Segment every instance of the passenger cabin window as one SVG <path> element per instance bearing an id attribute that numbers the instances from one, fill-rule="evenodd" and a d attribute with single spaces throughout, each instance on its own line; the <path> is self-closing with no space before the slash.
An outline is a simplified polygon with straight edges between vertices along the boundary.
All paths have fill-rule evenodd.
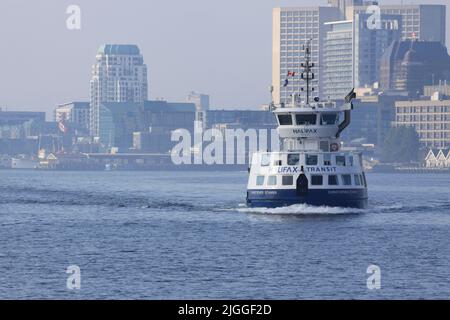
<path id="1" fill-rule="evenodd" d="M 266 154 L 263 154 L 261 158 L 261 166 L 269 166 L 270 164 L 270 156 Z"/>
<path id="2" fill-rule="evenodd" d="M 320 141 L 320 150 L 324 152 L 329 152 L 329 148 L 330 146 L 328 141 Z"/>
<path id="3" fill-rule="evenodd" d="M 288 154 L 288 156 L 287 161 L 289 166 L 295 166 L 299 164 L 300 157 L 299 154 Z"/>
<path id="4" fill-rule="evenodd" d="M 276 186 L 277 184 L 277 176 L 269 176 L 268 179 L 268 185 L 271 186 Z"/>
<path id="5" fill-rule="evenodd" d="M 286 186 L 290 186 L 293 185 L 293 176 L 282 176 L 282 184 Z"/>
<path id="6" fill-rule="evenodd" d="M 352 155 L 350 155 L 348 159 L 349 161 L 349 166 L 353 166 L 354 164 L 354 159 Z"/>
<path id="7" fill-rule="evenodd" d="M 342 175 L 342 177 L 343 185 L 348 186 L 350 186 L 352 184 L 351 181 L 351 175 Z"/>
<path id="8" fill-rule="evenodd" d="M 316 125 L 317 119 L 317 115 L 315 114 L 297 114 L 296 117 L 296 121 L 297 125 Z"/>
<path id="9" fill-rule="evenodd" d="M 316 186 L 324 185 L 323 184 L 323 176 L 321 175 L 312 175 L 311 178 L 311 185 Z"/>
<path id="10" fill-rule="evenodd" d="M 326 113 L 321 115 L 321 125 L 334 125 L 337 123 L 338 115 L 335 113 Z"/>
<path id="11" fill-rule="evenodd" d="M 362 185 L 362 181 L 361 180 L 360 175 L 354 175 L 355 184 L 356 186 L 360 186 Z"/>
<path id="12" fill-rule="evenodd" d="M 257 176 L 256 181 L 256 185 L 258 186 L 262 186 L 264 185 L 265 177 L 263 176 Z"/>
<path id="13" fill-rule="evenodd" d="M 274 166 L 282 166 L 282 160 L 275 160 L 274 162 Z"/>
<path id="14" fill-rule="evenodd" d="M 345 156 L 336 156 L 336 165 L 339 166 L 346 166 L 346 163 Z"/>
<path id="15" fill-rule="evenodd" d="M 331 154 L 324 154 L 323 157 L 324 166 L 331 166 Z"/>
<path id="16" fill-rule="evenodd" d="M 290 115 L 278 115 L 279 124 L 282 125 L 291 125 L 293 124 L 292 120 L 292 116 Z"/>
<path id="17" fill-rule="evenodd" d="M 328 178 L 328 185 L 332 186 L 336 186 L 339 185 L 338 176 L 336 175 L 329 175 Z"/>
<path id="18" fill-rule="evenodd" d="M 316 155 L 306 155 L 306 165 L 309 166 L 314 166 L 318 165 L 318 156 Z"/>

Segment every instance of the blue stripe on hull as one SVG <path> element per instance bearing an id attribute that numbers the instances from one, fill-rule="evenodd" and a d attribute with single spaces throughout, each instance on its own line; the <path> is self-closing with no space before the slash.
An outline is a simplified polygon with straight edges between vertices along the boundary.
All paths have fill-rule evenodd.
<path id="1" fill-rule="evenodd" d="M 358 208 L 363 209 L 367 207 L 368 198 L 367 193 L 367 189 L 309 189 L 307 195 L 302 196 L 298 196 L 295 189 L 289 190 L 247 190 L 247 205 L 251 207 L 270 207 L 268 208 L 288 206 L 298 204 L 306 204 L 316 206 L 345 207 Z"/>

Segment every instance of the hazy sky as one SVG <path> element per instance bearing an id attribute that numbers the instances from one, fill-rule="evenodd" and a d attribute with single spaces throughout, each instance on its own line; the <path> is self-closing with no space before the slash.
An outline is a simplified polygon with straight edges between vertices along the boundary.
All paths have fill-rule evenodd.
<path id="1" fill-rule="evenodd" d="M 9 110 L 39 110 L 51 112 L 57 104 L 75 100 L 88 101 L 91 69 L 98 46 L 105 43 L 125 43 L 136 44 L 140 47 L 149 71 L 149 95 L 150 99 L 163 98 L 172 101 L 183 101 L 190 90 L 211 94 L 211 104 L 216 107 L 256 107 L 271 100 L 268 91 L 271 81 L 271 9 L 278 6 L 325 5 L 327 1 L 301 0 L 127 0 L 43 0 L 37 1 L 25 0 L 0 0 L 0 37 L 2 44 L 0 52 L 0 108 L 7 106 Z M 66 28 L 66 8 L 71 4 L 80 5 L 82 12 L 82 30 L 72 32 Z M 450 0 L 416 0 L 403 3 L 438 3 L 450 5 Z M 450 44 L 450 31 L 447 27 L 449 37 L 446 42 Z M 450 10 L 446 17 L 450 20 Z M 386 0 L 380 3 L 392 3 Z"/>

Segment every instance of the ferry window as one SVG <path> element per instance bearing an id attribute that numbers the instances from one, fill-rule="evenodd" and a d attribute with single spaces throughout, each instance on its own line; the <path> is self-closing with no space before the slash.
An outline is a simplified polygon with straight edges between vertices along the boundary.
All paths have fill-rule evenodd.
<path id="1" fill-rule="evenodd" d="M 296 118 L 297 125 L 316 125 L 317 114 L 298 114 L 297 113 Z"/>
<path id="2" fill-rule="evenodd" d="M 360 175 L 354 175 L 355 185 L 357 186 L 361 186 L 362 184 L 362 182 L 360 178 Z"/>
<path id="3" fill-rule="evenodd" d="M 321 115 L 321 125 L 335 125 L 337 121 L 337 114 L 335 113 L 326 113 Z"/>
<path id="4" fill-rule="evenodd" d="M 282 160 L 275 160 L 274 162 L 274 166 L 282 166 Z"/>
<path id="5" fill-rule="evenodd" d="M 328 185 L 332 185 L 334 186 L 339 185 L 338 176 L 336 175 L 329 175 L 328 178 Z"/>
<path id="6" fill-rule="evenodd" d="M 289 186 L 293 185 L 293 176 L 282 176 L 282 184 L 285 185 L 289 185 Z"/>
<path id="7" fill-rule="evenodd" d="M 363 185 L 366 187 L 367 187 L 367 183 L 365 174 L 363 171 L 362 176 Z"/>
<path id="8" fill-rule="evenodd" d="M 321 175 L 312 175 L 311 178 L 311 185 L 317 186 L 322 185 L 323 185 L 323 176 Z"/>
<path id="9" fill-rule="evenodd" d="M 324 152 L 329 152 L 329 146 L 330 146 L 328 141 L 320 141 L 320 150 Z"/>
<path id="10" fill-rule="evenodd" d="M 336 156 L 336 165 L 339 166 L 346 166 L 345 156 Z"/>
<path id="11" fill-rule="evenodd" d="M 331 166 L 331 154 L 323 154 L 323 158 L 324 166 Z"/>
<path id="12" fill-rule="evenodd" d="M 256 181 L 256 185 L 259 186 L 263 186 L 264 184 L 265 177 L 263 176 L 257 176 Z"/>
<path id="13" fill-rule="evenodd" d="M 277 176 L 269 176 L 268 179 L 268 185 L 271 186 L 276 186 L 277 184 Z"/>
<path id="14" fill-rule="evenodd" d="M 319 165 L 318 164 L 318 156 L 316 155 L 306 155 L 306 165 L 311 166 Z"/>
<path id="15" fill-rule="evenodd" d="M 280 125 L 292 125 L 293 123 L 292 124 L 292 119 L 291 115 L 278 115 L 278 118 Z"/>
<path id="16" fill-rule="evenodd" d="M 288 154 L 288 158 L 287 158 L 288 160 L 287 161 L 289 166 L 294 166 L 299 164 L 299 160 L 300 160 L 299 154 Z"/>
<path id="17" fill-rule="evenodd" d="M 343 185 L 348 186 L 352 185 L 351 184 L 351 175 L 342 175 L 342 177 Z"/>
<path id="18" fill-rule="evenodd" d="M 349 166 L 353 166 L 354 164 L 354 159 L 352 155 L 351 154 L 348 158 L 349 162 Z"/>
<path id="19" fill-rule="evenodd" d="M 269 166 L 270 164 L 270 156 L 267 154 L 263 154 L 261 158 L 261 166 Z"/>

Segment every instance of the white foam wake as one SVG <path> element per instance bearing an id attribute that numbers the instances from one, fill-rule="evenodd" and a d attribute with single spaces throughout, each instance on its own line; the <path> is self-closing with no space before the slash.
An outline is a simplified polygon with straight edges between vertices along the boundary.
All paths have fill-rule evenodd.
<path id="1" fill-rule="evenodd" d="M 349 208 L 337 207 L 317 206 L 313 206 L 305 204 L 297 204 L 291 206 L 272 208 L 266 208 L 240 207 L 235 210 L 239 212 L 250 213 L 266 214 L 285 215 L 312 215 L 316 214 L 318 215 L 322 214 L 323 215 L 342 214 L 361 213 L 365 211 L 361 209 Z"/>

